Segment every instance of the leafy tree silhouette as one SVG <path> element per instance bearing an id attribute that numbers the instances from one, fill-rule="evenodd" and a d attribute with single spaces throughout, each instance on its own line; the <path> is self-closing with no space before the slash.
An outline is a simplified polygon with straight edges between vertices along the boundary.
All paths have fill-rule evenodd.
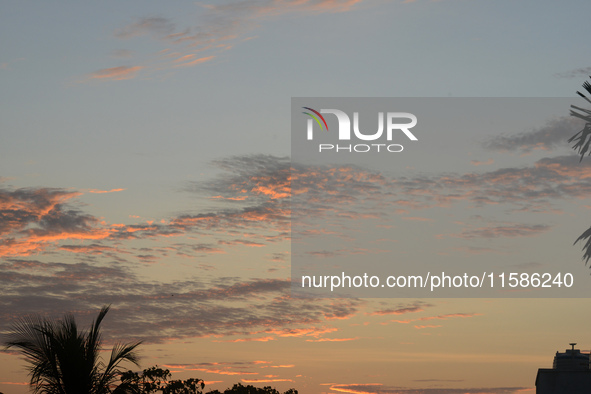
<path id="1" fill-rule="evenodd" d="M 168 369 L 163 369 L 156 366 L 143 370 L 142 374 L 132 371 L 127 371 L 121 375 L 121 383 L 113 392 L 113 394 L 151 394 L 159 391 L 163 394 L 201 394 L 205 384 L 203 380 L 193 378 L 185 380 L 168 380 L 172 375 Z"/>
<path id="2" fill-rule="evenodd" d="M 581 162 L 586 153 L 591 156 L 591 111 L 574 105 L 571 105 L 570 115 L 577 117 L 585 121 L 585 124 L 584 128 L 568 140 L 568 142 L 575 142 L 572 148 L 579 151 L 577 152 L 581 155 L 580 160 Z M 586 266 L 591 258 L 591 227 L 580 235 L 574 243 L 575 244 L 586 239 L 583 249 L 584 253 L 583 258 Z M 585 81 L 582 86 L 591 95 L 591 83 Z M 591 104 L 591 100 L 581 92 L 577 91 L 577 94 L 583 98 Z"/>
<path id="3" fill-rule="evenodd" d="M 252 386 L 253 385 L 244 386 L 240 383 L 234 385 L 231 389 L 226 389 L 223 393 L 218 390 L 210 391 L 205 394 L 283 394 L 279 392 L 279 391 L 269 386 L 265 386 L 264 388 L 260 388 Z M 298 391 L 292 388 L 282 393 L 285 394 L 298 394 Z"/>
<path id="4" fill-rule="evenodd" d="M 100 326 L 110 307 L 104 305 L 88 331 L 80 331 L 72 314 L 65 314 L 61 320 L 54 320 L 38 316 L 22 318 L 13 325 L 5 344 L 7 349 L 14 348 L 18 350 L 24 355 L 28 365 L 31 389 L 35 394 L 105 394 L 110 392 L 121 373 L 119 363 L 126 361 L 139 365 L 136 349 L 140 342 L 129 344 L 116 344 L 112 349 L 109 361 L 105 364 L 100 358 L 101 342 Z"/>

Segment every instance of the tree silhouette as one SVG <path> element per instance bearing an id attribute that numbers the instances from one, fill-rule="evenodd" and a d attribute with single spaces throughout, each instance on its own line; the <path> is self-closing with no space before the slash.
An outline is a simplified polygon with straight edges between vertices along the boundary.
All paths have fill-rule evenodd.
<path id="1" fill-rule="evenodd" d="M 584 128 L 568 140 L 569 143 L 575 141 L 577 142 L 573 145 L 573 149 L 579 151 L 577 152 L 581 155 L 580 162 L 588 151 L 591 156 L 591 150 L 589 150 L 591 143 L 591 111 L 572 105 L 571 106 L 570 115 L 580 118 L 586 122 Z M 583 86 L 587 92 L 591 94 L 591 84 L 588 82 L 584 82 Z M 583 98 L 591 104 L 591 100 L 582 93 L 577 90 L 577 94 Z"/>
<path id="2" fill-rule="evenodd" d="M 183 380 L 168 380 L 172 375 L 168 369 L 163 369 L 156 366 L 146 369 L 141 373 L 127 371 L 121 375 L 121 383 L 113 392 L 113 394 L 152 394 L 159 391 L 163 394 L 201 394 L 205 384 L 203 380 L 194 378 Z"/>
<path id="3" fill-rule="evenodd" d="M 580 118 L 586 122 L 584 128 L 568 140 L 569 143 L 575 141 L 575 143 L 572 148 L 579 151 L 578 152 L 581 156 L 580 160 L 581 162 L 585 154 L 591 155 L 591 111 L 586 109 L 571 105 L 570 115 Z M 584 253 L 583 258 L 584 259 L 586 266 L 591 258 L 591 227 L 580 235 L 574 243 L 576 244 L 580 241 L 586 240 L 583 249 Z M 591 95 L 591 84 L 587 81 L 583 83 L 583 88 Z M 581 92 L 577 91 L 577 94 L 583 98 L 591 104 L 591 100 Z"/>
<path id="4" fill-rule="evenodd" d="M 5 344 L 7 349 L 14 348 L 23 354 L 28 364 L 31 389 L 38 394 L 105 394 L 110 392 L 121 373 L 119 365 L 124 360 L 138 365 L 138 357 L 135 348 L 141 343 L 125 344 L 117 343 L 112 349 L 109 361 L 105 364 L 100 358 L 101 342 L 100 326 L 110 307 L 104 305 L 88 331 L 80 331 L 73 316 L 67 313 L 60 321 L 37 316 L 22 318 L 14 324 Z"/>
<path id="5" fill-rule="evenodd" d="M 276 389 L 269 386 L 265 386 L 264 388 L 261 388 L 250 385 L 244 386 L 240 383 L 234 385 L 232 388 L 226 389 L 223 393 L 218 390 L 210 391 L 205 394 L 282 394 Z M 298 394 L 298 391 L 292 388 L 283 393 L 284 394 Z"/>

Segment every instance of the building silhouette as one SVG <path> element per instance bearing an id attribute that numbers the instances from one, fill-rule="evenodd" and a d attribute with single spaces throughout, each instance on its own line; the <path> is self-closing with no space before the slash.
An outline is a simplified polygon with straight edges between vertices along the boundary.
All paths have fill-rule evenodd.
<path id="1" fill-rule="evenodd" d="M 556 352 L 552 369 L 539 368 L 536 378 L 536 394 L 560 394 L 565 393 L 574 394 L 591 393 L 591 380 L 590 357 L 589 353 L 582 353 L 579 349 L 575 349 L 576 343 L 569 343 L 573 347 L 567 350 L 563 353 Z"/>

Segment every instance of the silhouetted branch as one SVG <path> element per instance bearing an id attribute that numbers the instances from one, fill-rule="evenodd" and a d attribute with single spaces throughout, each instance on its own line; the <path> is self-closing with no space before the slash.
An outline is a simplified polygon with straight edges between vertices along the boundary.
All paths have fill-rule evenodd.
<path id="1" fill-rule="evenodd" d="M 591 226 L 590 228 L 586 230 L 583 234 L 580 235 L 574 243 L 574 244 L 578 243 L 578 242 L 586 239 L 586 242 L 582 250 L 584 251 L 583 260 L 585 260 L 585 262 L 586 266 L 591 258 Z"/>
<path id="2" fill-rule="evenodd" d="M 572 105 L 571 106 L 570 115 L 577 117 L 585 121 L 586 123 L 583 129 L 568 140 L 569 143 L 575 141 L 576 141 L 572 148 L 579 151 L 577 152 L 581 155 L 580 162 L 584 156 L 588 151 L 591 156 L 591 150 L 589 149 L 591 145 L 591 111 Z M 585 82 L 583 86 L 588 93 L 591 94 L 591 85 L 589 82 Z M 582 93 L 577 91 L 578 95 L 584 98 L 587 102 L 591 103 L 591 100 Z"/>

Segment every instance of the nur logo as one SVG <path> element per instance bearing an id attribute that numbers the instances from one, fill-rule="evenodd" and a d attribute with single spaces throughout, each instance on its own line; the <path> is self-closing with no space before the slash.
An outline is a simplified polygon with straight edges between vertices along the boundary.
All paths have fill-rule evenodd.
<path id="1" fill-rule="evenodd" d="M 383 112 L 378 112 L 378 130 L 372 134 L 365 134 L 360 131 L 359 122 L 359 112 L 353 112 L 353 134 L 356 139 L 364 141 L 375 141 L 382 137 L 385 128 L 386 134 L 386 141 L 391 142 L 396 131 L 400 131 L 413 142 L 418 140 L 410 129 L 417 125 L 417 117 L 411 113 L 401 112 L 387 112 L 385 117 Z M 350 117 L 345 112 L 335 109 L 320 109 L 320 112 L 309 107 L 303 107 L 306 111 L 302 113 L 310 117 L 307 121 L 307 140 L 314 140 L 314 123 L 318 124 L 319 128 L 328 132 L 328 125 L 322 114 L 330 114 L 335 115 L 338 122 L 338 141 L 350 141 L 352 138 Z M 402 152 L 403 146 L 399 144 L 372 143 L 374 144 L 339 145 L 329 144 L 319 144 L 319 152 L 328 151 L 338 152 L 343 151 L 364 153 L 374 151 Z M 400 120 L 407 120 L 401 124 Z"/>

